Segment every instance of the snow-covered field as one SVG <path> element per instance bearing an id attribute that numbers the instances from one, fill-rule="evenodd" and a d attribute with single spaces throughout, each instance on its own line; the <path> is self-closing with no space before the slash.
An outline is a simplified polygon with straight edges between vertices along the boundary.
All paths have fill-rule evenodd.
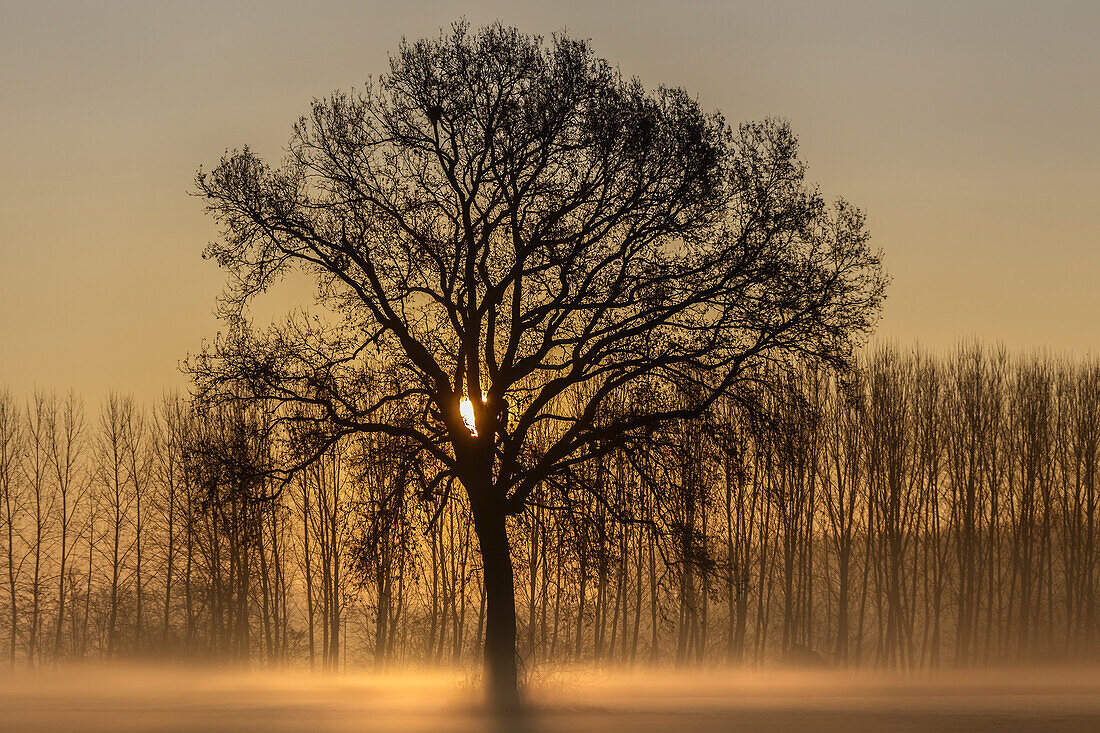
<path id="1" fill-rule="evenodd" d="M 907 679 L 882 673 L 713 671 L 628 673 L 561 673 L 537 676 L 530 684 L 531 711 L 522 717 L 496 718 L 477 706 L 478 690 L 469 680 L 455 674 L 310 676 L 303 674 L 246 674 L 221 671 L 150 668 L 82 668 L 35 674 L 15 673 L 0 676 L 0 732 L 172 731 L 202 733 L 217 731 L 499 731 L 623 733 L 658 731 L 990 731 L 1100 731 L 1100 670 L 1006 670 L 987 673 L 953 673 Z"/>

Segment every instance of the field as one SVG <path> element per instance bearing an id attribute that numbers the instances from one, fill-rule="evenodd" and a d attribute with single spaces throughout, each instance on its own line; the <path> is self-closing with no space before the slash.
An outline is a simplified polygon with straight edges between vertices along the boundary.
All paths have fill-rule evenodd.
<path id="1" fill-rule="evenodd" d="M 0 693 L 1 730 L 33 733 L 171 731 L 187 732 L 380 731 L 494 731 L 640 733 L 671 730 L 702 731 L 1079 731 L 1100 731 L 1100 673 L 1077 670 L 1009 670 L 983 674 L 953 673 L 910 679 L 883 674 L 785 671 L 754 672 L 560 673 L 531 681 L 529 713 L 500 719 L 476 705 L 477 691 L 472 682 L 458 674 L 309 676 L 302 674 L 257 674 L 153 668 L 75 668 L 29 676 L 5 676 Z"/>

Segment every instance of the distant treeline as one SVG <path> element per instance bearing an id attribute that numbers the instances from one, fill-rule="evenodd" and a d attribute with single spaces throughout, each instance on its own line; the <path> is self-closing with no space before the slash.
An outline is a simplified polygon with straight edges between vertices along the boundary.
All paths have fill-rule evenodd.
<path id="1" fill-rule="evenodd" d="M 802 366 L 764 375 L 754 398 L 717 404 L 705 420 L 671 426 L 629 452 L 606 453 L 578 466 L 571 485 L 547 485 L 513 525 L 520 653 L 528 667 L 547 662 L 596 664 L 793 662 L 917 669 L 951 665 L 1088 659 L 1100 652 L 1098 511 L 1100 447 L 1100 360 L 1026 356 L 970 345 L 943 355 L 884 347 L 860 358 L 858 368 L 840 375 Z M 244 470 L 271 452 L 305 450 L 308 442 L 261 446 L 252 427 L 265 411 L 242 404 L 198 408 L 177 395 L 146 408 L 123 396 L 110 396 L 91 417 L 75 395 L 0 396 L 0 659 L 33 667 L 61 660 L 167 656 L 327 668 L 479 662 L 485 611 L 474 537 L 460 491 L 424 479 L 427 467 L 405 460 L 401 444 L 379 436 L 350 436 L 286 483 Z"/>

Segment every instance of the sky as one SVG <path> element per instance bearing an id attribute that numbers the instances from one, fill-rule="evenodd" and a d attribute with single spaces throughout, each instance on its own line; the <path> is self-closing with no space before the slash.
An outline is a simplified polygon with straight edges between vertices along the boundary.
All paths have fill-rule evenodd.
<path id="1" fill-rule="evenodd" d="M 401 38 L 431 37 L 462 15 L 475 27 L 497 20 L 540 35 L 562 31 L 591 40 L 597 53 L 647 85 L 681 86 L 733 123 L 771 116 L 788 119 L 800 139 L 802 156 L 826 198 L 843 197 L 866 210 L 874 243 L 883 250 L 892 280 L 877 338 L 943 350 L 973 337 L 1017 350 L 1093 355 L 1100 346 L 1100 16 L 1100 2 L 793 2 L 589 1 L 521 2 L 67 2 L 34 1 L 0 6 L 0 388 L 75 390 L 94 404 L 114 389 L 151 401 L 165 389 L 187 386 L 178 364 L 220 327 L 211 310 L 225 276 L 200 253 L 218 231 L 191 192 L 198 165 L 215 163 L 225 149 L 247 144 L 267 159 L 280 159 L 293 123 L 313 99 L 381 74 Z M 275 308 L 309 296 L 290 286 L 274 296 Z"/>

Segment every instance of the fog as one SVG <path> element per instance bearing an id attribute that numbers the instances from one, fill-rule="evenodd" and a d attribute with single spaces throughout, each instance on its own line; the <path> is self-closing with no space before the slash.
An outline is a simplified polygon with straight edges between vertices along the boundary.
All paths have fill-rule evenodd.
<path id="1" fill-rule="evenodd" d="M 563 669 L 531 675 L 527 712 L 504 717 L 482 708 L 477 680 L 460 670 L 419 673 L 316 675 L 301 673 L 249 673 L 218 669 L 117 666 L 67 667 L 34 675 L 6 673 L 0 682 L 0 716 L 5 731 L 196 731 L 558 731 L 641 732 L 673 730 L 716 731 L 981 731 L 1100 730 L 1100 669 L 1049 668 L 944 673 L 908 677 L 882 672 L 740 670 L 615 672 Z"/>

